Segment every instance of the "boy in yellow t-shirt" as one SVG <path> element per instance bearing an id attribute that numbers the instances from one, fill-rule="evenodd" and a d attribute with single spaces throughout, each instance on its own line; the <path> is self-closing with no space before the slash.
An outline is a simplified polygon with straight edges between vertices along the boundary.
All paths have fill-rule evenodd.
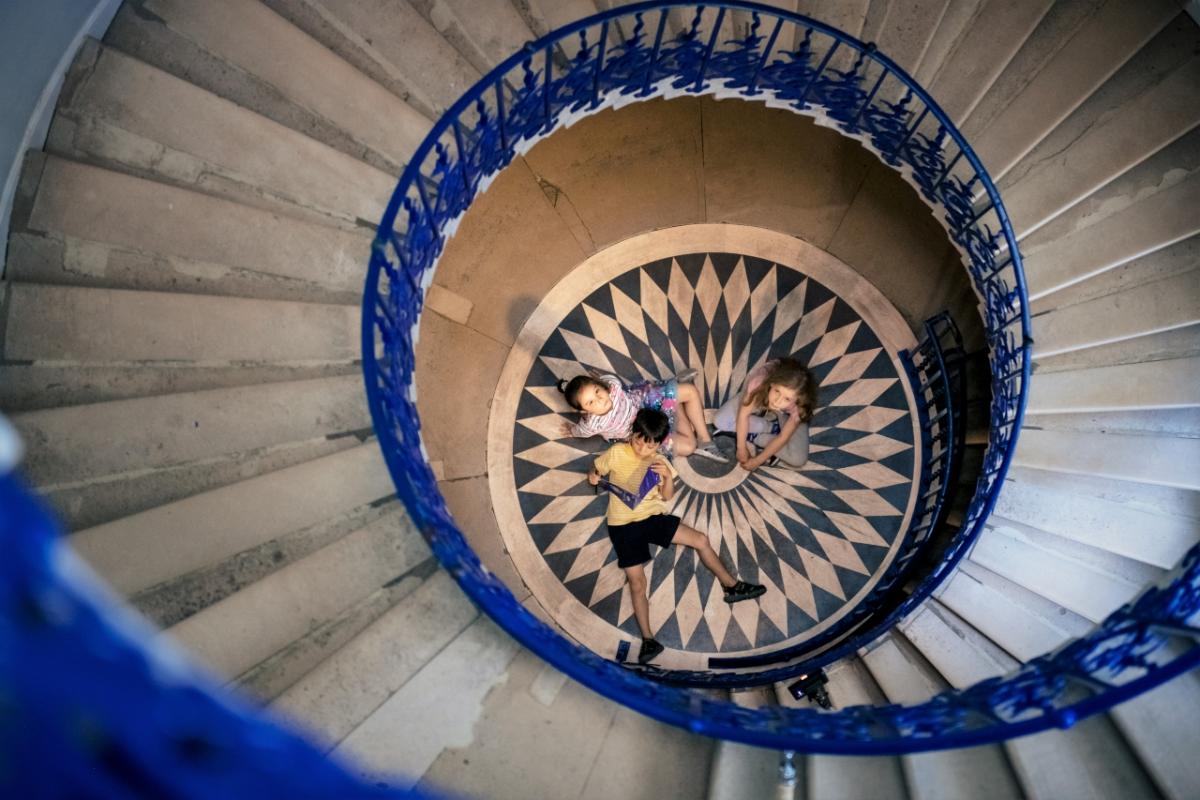
<path id="1" fill-rule="evenodd" d="M 662 547 L 678 544 L 696 549 L 702 563 L 712 571 L 723 587 L 725 602 L 732 603 L 757 597 L 765 593 L 765 587 L 737 580 L 727 570 L 704 534 L 681 523 L 680 518 L 667 513 L 667 503 L 674 497 L 676 471 L 657 449 L 669 433 L 669 419 L 660 411 L 648 408 L 639 411 L 633 421 L 631 441 L 614 445 L 598 457 L 587 476 L 594 487 L 607 475 L 611 494 L 607 511 L 608 533 L 618 556 L 617 565 L 624 570 L 629 584 L 635 617 L 644 640 L 637 661 L 644 665 L 663 651 L 663 645 L 653 638 L 649 622 L 649 608 L 644 564 L 650 560 L 649 542 Z"/>

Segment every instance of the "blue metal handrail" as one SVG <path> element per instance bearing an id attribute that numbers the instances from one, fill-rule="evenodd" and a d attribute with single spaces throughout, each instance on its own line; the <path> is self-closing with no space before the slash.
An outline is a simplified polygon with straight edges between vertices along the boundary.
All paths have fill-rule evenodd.
<path id="1" fill-rule="evenodd" d="M 802 710 L 749 710 L 707 700 L 682 689 L 653 683 L 568 642 L 521 607 L 499 580 L 483 569 L 449 515 L 423 451 L 413 389 L 413 339 L 427 285 L 446 240 L 483 183 L 558 125 L 613 104 L 663 96 L 717 94 L 760 100 L 826 119 L 873 151 L 918 187 L 967 259 L 967 269 L 982 303 L 991 369 L 991 419 L 983 466 L 963 524 L 939 563 L 889 619 L 911 612 L 953 569 L 982 530 L 1009 467 L 1025 406 L 1032 343 L 1025 285 L 1017 242 L 999 194 L 979 159 L 944 112 L 911 77 L 875 48 L 815 20 L 755 4 L 733 0 L 715 3 L 645 2 L 614 9 L 558 29 L 498 65 L 439 119 L 406 168 L 388 205 L 375 241 L 364 301 L 364 369 L 369 403 L 384 454 L 400 495 L 434 552 L 470 596 L 518 640 L 563 671 L 597 691 L 657 718 L 711 734 L 784 749 L 853 753 L 906 752 L 992 741 L 1069 722 L 1077 715 L 1096 712 L 1195 663 L 1195 649 L 1167 649 L 1168 637 L 1152 637 L 1164 660 L 1146 664 L 1145 674 L 1125 684 L 1088 676 L 1093 691 L 1082 700 L 1066 691 L 1093 647 L 1107 647 L 1115 629 L 1104 626 L 1063 653 L 1027 665 L 1010 678 L 946 694 L 915 708 L 848 709 L 836 715 L 815 715 Z M 742 39 L 720 28 L 729 10 L 748 12 L 754 23 Z M 1173 586 L 1146 594 L 1156 598 L 1195 578 L 1195 557 L 1189 554 Z M 669 11 L 690 11 L 691 23 L 670 36 Z M 571 59 L 558 52 L 567 41 L 579 43 Z M 1028 702 L 1009 714 L 1018 687 Z M 764 18 L 773 22 L 769 39 L 758 35 Z M 1141 619 L 1153 631 L 1159 620 Z M 1172 619 L 1175 633 L 1188 627 Z M 853 60 L 844 69 L 838 54 Z"/>

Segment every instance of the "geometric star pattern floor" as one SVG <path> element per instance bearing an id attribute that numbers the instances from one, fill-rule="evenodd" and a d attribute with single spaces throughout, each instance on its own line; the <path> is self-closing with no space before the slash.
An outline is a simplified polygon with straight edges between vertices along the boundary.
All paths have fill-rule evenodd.
<path id="1" fill-rule="evenodd" d="M 797 644 L 830 626 L 866 595 L 895 555 L 915 490 L 917 462 L 909 396 L 893 356 L 861 315 L 824 285 L 794 268 L 739 253 L 686 253 L 631 268 L 583 297 L 543 342 L 524 380 L 510 388 L 520 394 L 512 424 L 512 465 L 517 501 L 532 546 L 574 599 L 601 620 L 630 636 L 639 636 L 623 573 L 618 569 L 603 519 L 607 501 L 582 479 L 592 459 L 608 445 L 600 439 L 563 438 L 558 430 L 568 410 L 554 383 L 590 368 L 632 380 L 669 377 L 690 367 L 700 371 L 694 380 L 711 410 L 740 388 L 747 372 L 768 358 L 791 355 L 808 366 L 820 383 L 817 410 L 810 426 L 810 461 L 799 470 L 762 467 L 753 472 L 696 458 L 674 460 L 681 477 L 672 512 L 709 537 L 725 562 L 739 577 L 768 586 L 760 601 L 725 605 L 719 585 L 690 548 L 652 548 L 653 560 L 648 567 L 651 623 L 660 642 L 675 650 L 730 656 Z"/>

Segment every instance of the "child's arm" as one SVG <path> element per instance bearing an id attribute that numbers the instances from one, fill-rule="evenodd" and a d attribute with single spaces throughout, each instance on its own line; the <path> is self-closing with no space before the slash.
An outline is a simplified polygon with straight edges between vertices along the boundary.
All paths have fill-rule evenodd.
<path id="1" fill-rule="evenodd" d="M 787 421 L 783 424 L 780 434 L 767 443 L 757 456 L 748 460 L 741 465 L 750 471 L 762 465 L 784 447 L 798 428 L 800 424 L 798 416 L 788 414 Z"/>
<path id="2" fill-rule="evenodd" d="M 744 405 L 744 396 L 738 407 L 735 430 L 736 456 L 739 463 L 744 464 L 750 460 L 749 450 L 747 444 L 747 437 L 749 433 L 750 419 L 753 408 L 748 405 Z"/>
<path id="3" fill-rule="evenodd" d="M 609 455 L 612 449 L 606 451 L 596 458 L 593 464 L 589 469 L 588 474 L 588 480 L 591 485 L 595 486 L 599 484 L 601 477 L 608 474 L 611 470 Z"/>

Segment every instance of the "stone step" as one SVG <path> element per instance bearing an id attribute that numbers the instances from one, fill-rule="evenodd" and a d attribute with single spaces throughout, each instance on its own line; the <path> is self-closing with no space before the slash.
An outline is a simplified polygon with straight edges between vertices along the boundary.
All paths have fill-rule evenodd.
<path id="1" fill-rule="evenodd" d="M 1005 175 L 998 184 L 1018 237 L 1026 237 L 1084 198 L 1192 129 L 1200 120 L 1200 57 L 1192 54 L 1195 44 L 1195 25 L 1185 17 L 1183 23 L 1192 30 L 1181 29 L 1178 20 L 1166 28 Z"/>
<path id="2" fill-rule="evenodd" d="M 1067 351 L 1037 360 L 1037 368 L 1044 373 L 1130 363 L 1137 363 L 1166 358 L 1185 358 L 1200 355 L 1200 322 L 1164 331 L 1151 333 L 1089 348 Z"/>
<path id="3" fill-rule="evenodd" d="M 307 634 L 240 675 L 235 680 L 237 687 L 264 703 L 273 701 L 332 656 L 438 572 L 437 560 L 430 556 L 403 575 L 390 581 L 363 599 L 313 629 Z"/>
<path id="4" fill-rule="evenodd" d="M 1191 710 L 1200 707 L 1200 677 L 1193 671 L 1115 707 L 1111 712 L 1111 717 L 1152 776 L 1162 795 L 1173 800 L 1186 800 L 1200 796 L 1200 771 L 1195 763 L 1196 720 Z"/>
<path id="5" fill-rule="evenodd" d="M 903 798 L 907 796 L 900 758 L 889 756 L 858 757 L 810 755 L 805 766 L 805 792 L 799 796 L 824 800 L 858 800 L 862 798 Z M 857 656 L 838 661 L 826 669 L 828 680 L 827 690 L 834 709 L 839 710 L 857 705 L 882 705 L 888 701 Z M 810 704 L 806 701 L 796 702 L 786 690 L 786 683 L 777 684 L 777 695 L 781 704 L 804 707 Z"/>
<path id="6" fill-rule="evenodd" d="M 925 55 L 912 75 L 920 86 L 929 86 L 935 76 L 966 31 L 985 0 L 955 0 L 947 5 L 926 49 Z"/>
<path id="7" fill-rule="evenodd" d="M 1018 469 L 1011 472 L 998 497 L 995 513 L 1008 519 L 1164 569 L 1172 568 L 1200 536 L 1200 520 L 1197 515 L 1142 490 L 1143 484 L 1128 483 L 1114 491 L 1112 487 L 1096 486 L 1064 474 L 1036 470 Z M 1176 505 L 1185 506 L 1189 492 L 1176 490 L 1181 497 Z"/>
<path id="8" fill-rule="evenodd" d="M 315 627 L 337 615 L 427 559 L 430 550 L 398 507 L 397 512 L 378 520 L 216 602 L 167 629 L 165 633 L 227 679 L 235 678 L 310 632 Z"/>
<path id="9" fill-rule="evenodd" d="M 782 754 L 778 751 L 727 741 L 718 741 L 715 745 L 708 781 L 707 800 L 739 800 L 750 797 L 778 800 L 791 800 L 795 795 L 795 784 L 788 786 L 781 781 L 779 771 Z M 738 706 L 748 708 L 763 708 L 775 705 L 774 689 L 732 692 L 730 699 Z"/>
<path id="10" fill-rule="evenodd" d="M 1181 408 L 1057 414 L 1026 414 L 1024 424 L 1037 429 L 1089 434 L 1147 435 L 1183 438 L 1200 438 L 1200 406 Z"/>
<path id="11" fill-rule="evenodd" d="M 969 556 L 973 562 L 1093 622 L 1100 622 L 1116 609 L 1136 596 L 1148 585 L 1162 577 L 1162 570 L 1092 547 L 993 515 Z"/>
<path id="12" fill-rule="evenodd" d="M 961 749 L 905 756 L 901 759 L 909 796 L 915 800 L 952 800 L 965 797 L 980 798 L 1019 798 L 1022 792 L 1002 747 L 995 744 Z M 923 702 L 947 688 L 944 682 L 914 648 L 896 633 L 889 633 L 867 652 L 862 654 L 862 660 L 891 703 L 914 704 Z"/>
<path id="13" fill-rule="evenodd" d="M 354 302 L 360 297 L 372 240 L 366 231 L 355 232 L 314 224 L 217 197 L 51 156 L 45 159 L 24 231 L 15 232 L 9 248 L 8 278 L 21 281 L 306 300 Z"/>
<path id="14" fill-rule="evenodd" d="M 1151 361 L 1139 364 L 1120 365 L 1040 375 L 1031 383 L 1027 410 L 1029 414 L 1063 414 L 1093 411 L 1184 408 L 1200 406 L 1200 396 L 1195 389 L 1200 383 L 1200 358 Z"/>
<path id="15" fill-rule="evenodd" d="M 519 50 L 535 36 L 511 2 L 492 2 L 483 11 L 475 0 L 409 0 L 409 4 L 415 9 L 481 74 L 485 74 L 502 61 Z"/>
<path id="16" fill-rule="evenodd" d="M 444 750 L 469 740 L 471 730 L 479 717 L 489 691 L 504 682 L 508 667 L 519 651 L 519 645 L 489 619 L 480 617 L 436 655 L 347 736 L 332 752 L 333 756 L 351 761 L 353 770 L 365 780 L 387 778 L 389 785 L 407 789 L 411 784 L 403 779 L 388 776 L 412 776 L 414 780 L 425 773 Z M 421 720 L 422 736 L 411 736 L 413 720 Z"/>
<path id="17" fill-rule="evenodd" d="M 1194 235 L 1175 243 L 1157 247 L 1148 253 L 1106 270 L 1087 279 L 1067 286 L 1051 294 L 1030 302 L 1031 313 L 1037 317 L 1049 311 L 1129 290 L 1152 282 L 1187 272 L 1193 273 L 1200 268 L 1200 235 Z"/>
<path id="18" fill-rule="evenodd" d="M 117 591 L 128 596 L 290 534 L 353 512 L 364 506 L 391 496 L 395 491 L 376 443 L 372 442 L 304 463 L 210 491 L 73 534 L 69 543 Z"/>
<path id="19" fill-rule="evenodd" d="M 237 553 L 229 557 L 150 587 L 131 596 L 128 601 L 140 613 L 160 628 L 170 627 L 337 541 L 356 530 L 373 525 L 388 517 L 399 516 L 399 528 L 406 529 L 408 522 L 398 501 L 383 498 L 334 517 L 325 519 Z"/>
<path id="20" fill-rule="evenodd" d="M 864 41 L 875 42 L 879 51 L 891 59 L 907 72 L 913 74 L 919 70 L 929 46 L 950 3 L 946 0 L 892 0 L 886 3 L 871 3 L 861 36 Z"/>
<path id="21" fill-rule="evenodd" d="M 871 0 L 848 0 L 836 3 L 829 3 L 824 0 L 797 0 L 796 11 L 801 14 L 825 23 L 855 37 L 860 37 L 866 20 Z"/>
<path id="22" fill-rule="evenodd" d="M 1013 463 L 1046 470 L 1098 476 L 1193 490 L 1200 489 L 1200 441 L 1161 436 L 1081 433 L 1073 431 L 1026 429 L 1022 431 Z M 1121 453 L 1119 460 L 1113 457 L 1113 453 Z"/>
<path id="23" fill-rule="evenodd" d="M 994 180 L 999 180 L 1015 164 L 1112 75 L 1122 65 L 1178 14 L 1178 3 L 1170 0 L 1130 3 L 1110 0 L 1092 11 L 1093 3 L 1056 3 L 964 125 L 963 132 L 982 159 Z M 999 94 L 1008 95 L 1000 85 L 1020 86 L 1014 96 L 992 99 Z M 1074 18 L 1087 13 L 1080 22 Z"/>
<path id="24" fill-rule="evenodd" d="M 238 453 L 364 429 L 370 425 L 359 375 L 336 378 L 204 391 L 31 412 L 12 416 L 12 423 L 31 446 L 24 465 L 27 478 L 44 491 L 53 487 L 94 481 L 125 473 L 151 471 L 193 462 L 226 458 Z"/>
<path id="25" fill-rule="evenodd" d="M 265 4 L 431 120 L 436 119 L 481 77 L 481 73 L 456 51 L 427 20 L 408 3 L 342 3 L 329 0 L 264 0 Z"/>
<path id="26" fill-rule="evenodd" d="M 331 749 L 343 740 L 425 667 L 479 617 L 479 613 L 446 572 L 439 570 L 423 582 L 419 587 L 281 694 L 272 704 L 273 710 L 301 723 L 311 732 L 313 741 L 325 749 Z M 406 742 L 430 740 L 434 731 L 426 730 L 418 737 L 405 737 Z M 434 713 L 427 721 L 433 724 L 439 715 Z M 398 743 L 392 740 L 379 745 Z"/>
<path id="27" fill-rule="evenodd" d="M 1200 322 L 1200 297 L 1194 271 L 1174 275 L 1129 289 L 1044 313 L 1036 317 L 1033 322 L 1035 337 L 1034 359 L 1036 364 L 1049 356 L 1193 326 Z M 1129 363 L 1120 361 L 1110 361 L 1106 363 Z"/>
<path id="28" fill-rule="evenodd" d="M 398 176 L 431 126 L 431 120 L 257 0 L 218 0 L 202 4 L 171 0 L 144 0 L 136 7 L 127 5 L 105 42 L 207 90 Z"/>
<path id="29" fill-rule="evenodd" d="M 156 68 L 90 41 L 82 48 L 70 72 L 46 148 L 61 155 L 119 165 L 126 170 L 253 205 L 316 220 L 339 221 L 342 225 L 372 224 L 380 217 L 396 182 L 392 176 L 291 129 Z"/>
<path id="30" fill-rule="evenodd" d="M 1190 211 L 1200 205 L 1200 132 L 1199 128 L 1131 172 L 1144 175 L 1123 176 L 1026 240 L 1022 247 L 1031 300 L 1036 301 L 1069 288 L 1079 283 L 1100 278 L 1105 273 L 1139 258 L 1200 234 L 1200 223 Z M 1078 219 L 1076 210 L 1091 205 L 1110 213 L 1098 213 Z M 1040 235 L 1061 221 L 1069 223 L 1044 239 Z"/>
<path id="31" fill-rule="evenodd" d="M 1008 741 L 1004 746 L 1027 797 L 1043 800 L 1145 797 L 1154 795 L 1154 787 L 1112 724 L 1104 716 L 1093 716 L 1077 724 L 1069 731 L 1053 730 Z M 930 601 L 899 625 L 904 635 L 934 666 L 953 687 L 961 689 L 1014 670 L 1019 664 L 985 637 L 935 601 Z"/>
<path id="32" fill-rule="evenodd" d="M 939 69 L 923 84 L 956 125 L 966 119 L 1036 27 L 1051 5 L 1050 0 L 1030 0 L 1015 4 L 983 2 L 963 33 L 941 63 Z"/>
<path id="33" fill-rule="evenodd" d="M 939 589 L 936 594 L 938 600 L 1015 658 L 1023 662 L 1044 654 L 1073 638 L 1086 634 L 1094 626 L 1088 620 L 1063 608 L 1057 604 L 969 560 L 964 560 L 953 574 Z"/>
<path id="34" fill-rule="evenodd" d="M 360 356 L 361 308 L 349 306 L 50 285 L 15 284 L 10 287 L 3 354 L 6 360 L 70 363 L 187 362 L 352 362 Z"/>
<path id="35" fill-rule="evenodd" d="M 76 405 L 83 405 L 136 398 L 269 383 L 318 379 L 361 374 L 361 366 L 353 362 L 306 364 L 261 363 L 250 365 L 229 365 L 158 363 L 142 363 L 133 364 L 32 364 L 18 363 L 0 364 L 0 407 L 10 414 Z"/>

